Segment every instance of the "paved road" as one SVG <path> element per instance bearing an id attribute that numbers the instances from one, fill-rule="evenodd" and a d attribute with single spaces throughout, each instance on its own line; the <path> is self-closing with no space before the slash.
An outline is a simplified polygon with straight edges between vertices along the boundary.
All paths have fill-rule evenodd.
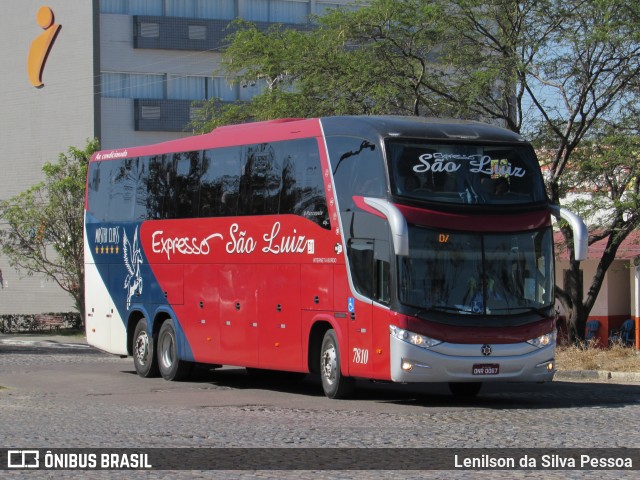
<path id="1" fill-rule="evenodd" d="M 132 360 L 109 356 L 82 345 L 62 343 L 0 343 L 0 386 L 7 387 L 0 392 L 0 448 L 118 448 L 197 447 L 448 448 L 578 448 L 588 452 L 595 448 L 640 448 L 640 384 L 582 383 L 557 382 L 541 385 L 487 385 L 477 399 L 464 401 L 452 398 L 443 384 L 420 388 L 362 382 L 354 400 L 333 401 L 323 397 L 318 379 L 309 377 L 297 383 L 252 379 L 243 369 L 199 370 L 193 380 L 181 383 L 139 378 L 134 372 Z M 419 472 L 283 472 L 263 471 L 169 472 L 137 472 L 159 478 L 383 478 L 634 478 L 638 471 L 519 471 L 501 472 L 439 471 Z M 64 472 L 54 475 L 78 478 L 131 478 L 132 472 Z M 24 472 L 23 476 L 49 478 L 52 472 Z"/>

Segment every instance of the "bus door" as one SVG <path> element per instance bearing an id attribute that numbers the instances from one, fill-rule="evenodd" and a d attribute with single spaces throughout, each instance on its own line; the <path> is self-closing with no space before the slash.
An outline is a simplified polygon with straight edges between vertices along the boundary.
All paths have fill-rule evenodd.
<path id="1" fill-rule="evenodd" d="M 376 287 L 374 252 L 375 241 L 371 239 L 363 239 L 353 238 L 347 242 L 347 252 L 352 283 L 358 295 L 350 296 L 347 300 L 347 311 L 349 330 L 349 347 L 348 352 L 349 372 L 350 376 L 369 376 L 372 362 L 373 304 L 372 300 Z"/>
<path id="2" fill-rule="evenodd" d="M 260 285 L 258 303 L 259 316 L 257 320 L 259 324 L 259 363 L 261 368 L 289 371 L 298 371 L 304 367 L 302 359 L 300 281 L 300 264 L 279 264 L 277 265 L 258 265 L 255 271 L 260 280 Z"/>
<path id="3" fill-rule="evenodd" d="M 256 272 L 256 266 L 249 264 L 221 265 L 220 276 L 220 301 L 219 305 L 220 337 L 221 352 L 225 364 L 232 365 L 257 367 L 259 355 L 259 339 L 258 295 L 259 278 Z"/>

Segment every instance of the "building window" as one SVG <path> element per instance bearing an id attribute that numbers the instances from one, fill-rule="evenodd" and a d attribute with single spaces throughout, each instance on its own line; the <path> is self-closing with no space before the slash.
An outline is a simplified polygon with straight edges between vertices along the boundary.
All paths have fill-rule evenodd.
<path id="1" fill-rule="evenodd" d="M 238 100 L 237 87 L 229 85 L 223 77 L 184 76 L 176 75 L 169 75 L 167 86 L 167 98 L 181 100 L 207 100 L 217 98 L 223 101 L 234 101 Z"/>
<path id="2" fill-rule="evenodd" d="M 239 16 L 247 20 L 278 23 L 289 23 L 304 24 L 308 22 L 310 2 L 306 1 L 276 0 L 248 0 L 243 3 L 243 8 L 239 11 Z"/>
<path id="3" fill-rule="evenodd" d="M 103 72 L 101 76 L 102 78 L 102 97 L 160 99 L 164 98 L 164 75 L 158 74 L 142 74 L 120 73 Z"/>
<path id="4" fill-rule="evenodd" d="M 207 99 L 217 98 L 223 101 L 235 101 L 239 98 L 237 86 L 231 85 L 222 77 L 214 77 L 212 78 L 208 78 L 207 89 Z"/>
<path id="5" fill-rule="evenodd" d="M 167 16 L 184 17 L 188 18 L 219 19 L 234 19 L 236 16 L 236 0 L 167 0 Z"/>
<path id="6" fill-rule="evenodd" d="M 122 14 L 129 15 L 163 15 L 163 4 L 164 0 L 100 0 L 100 13 Z"/>
<path id="7" fill-rule="evenodd" d="M 329 10 L 340 8 L 344 9 L 348 11 L 354 11 L 358 9 L 358 6 L 352 4 L 350 5 L 342 3 L 332 2 L 325 2 L 318 1 L 316 4 L 316 14 L 321 16 L 329 12 Z"/>
<path id="8" fill-rule="evenodd" d="M 167 99 L 188 100 L 206 100 L 206 77 L 198 76 L 191 76 L 169 75 L 167 85 Z"/>

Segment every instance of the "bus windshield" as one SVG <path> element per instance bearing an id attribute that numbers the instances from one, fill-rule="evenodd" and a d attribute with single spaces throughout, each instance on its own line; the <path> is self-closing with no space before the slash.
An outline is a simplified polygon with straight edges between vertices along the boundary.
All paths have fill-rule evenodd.
<path id="1" fill-rule="evenodd" d="M 483 145 L 462 143 L 450 144 L 434 144 L 427 141 L 395 138 L 387 140 L 387 155 L 393 194 L 415 200 L 441 203 L 462 204 L 494 204 L 499 205 L 540 203 L 546 200 L 543 181 L 534 151 L 529 145 Z"/>
<path id="2" fill-rule="evenodd" d="M 550 229 L 546 229 L 521 233 L 499 233 L 483 234 L 450 232 L 411 226 L 409 230 L 409 257 L 399 257 L 399 296 L 402 303 L 421 309 L 461 314 L 490 315 L 510 315 L 545 309 L 553 305 L 552 234 Z"/>

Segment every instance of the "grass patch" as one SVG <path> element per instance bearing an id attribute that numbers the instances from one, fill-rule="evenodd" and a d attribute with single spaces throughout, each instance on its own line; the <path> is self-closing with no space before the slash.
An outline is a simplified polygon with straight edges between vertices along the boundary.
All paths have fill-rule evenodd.
<path id="1" fill-rule="evenodd" d="M 628 347 L 618 344 L 614 344 L 610 347 L 604 348 L 592 344 L 587 347 L 585 344 L 558 347 L 556 351 L 556 365 L 559 370 L 596 370 L 616 372 L 640 372 L 640 354 L 632 347 Z"/>

